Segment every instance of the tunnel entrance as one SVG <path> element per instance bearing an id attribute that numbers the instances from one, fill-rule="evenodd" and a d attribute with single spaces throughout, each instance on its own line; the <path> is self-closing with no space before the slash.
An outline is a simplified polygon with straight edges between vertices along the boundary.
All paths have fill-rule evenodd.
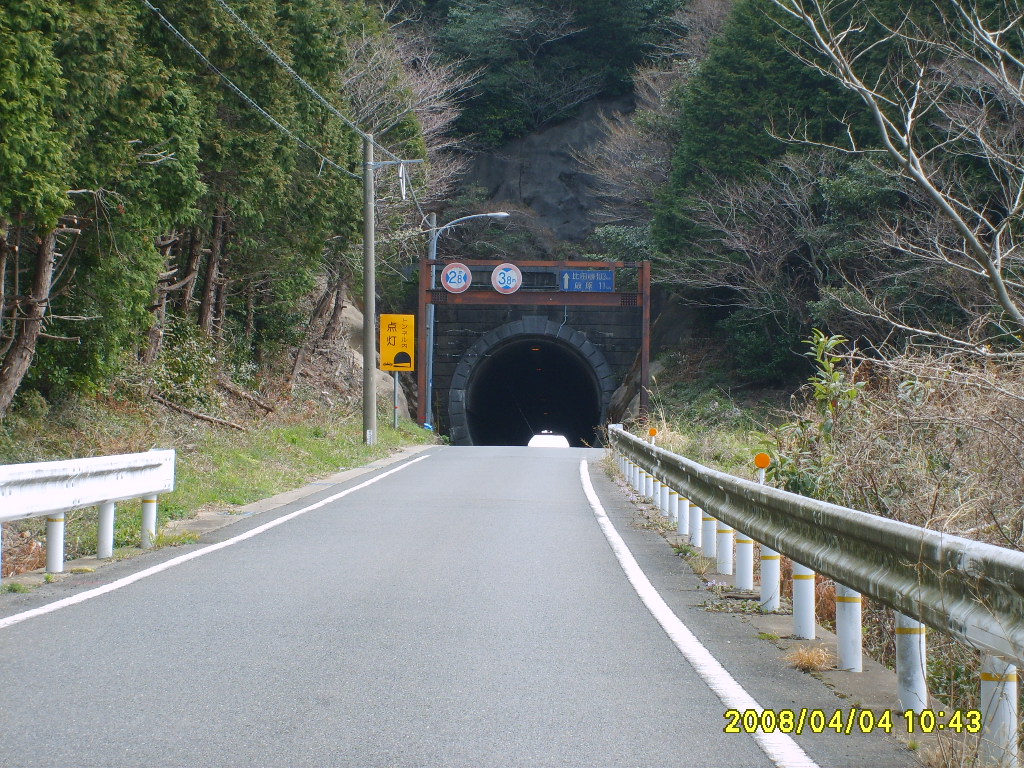
<path id="1" fill-rule="evenodd" d="M 600 351 L 580 331 L 540 318 L 527 318 L 503 326 L 482 337 L 462 358 L 453 378 L 449 398 L 453 442 L 462 445 L 527 445 L 532 437 L 545 431 L 565 436 L 571 446 L 599 445 L 598 428 L 601 424 L 615 384 L 612 372 Z"/>
<path id="2" fill-rule="evenodd" d="M 600 393 L 592 369 L 578 354 L 562 344 L 539 338 L 527 338 L 509 342 L 485 355 L 478 364 L 471 378 L 467 398 L 467 426 L 474 445 L 526 445 L 532 437 L 545 431 L 565 436 L 572 446 L 595 443 L 595 428 L 601 421 Z"/>

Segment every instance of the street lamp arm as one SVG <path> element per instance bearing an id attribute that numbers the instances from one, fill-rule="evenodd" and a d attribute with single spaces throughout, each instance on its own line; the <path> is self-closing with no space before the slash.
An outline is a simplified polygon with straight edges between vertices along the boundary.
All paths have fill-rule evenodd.
<path id="1" fill-rule="evenodd" d="M 497 219 L 503 219 L 507 218 L 511 215 L 506 212 L 492 212 L 488 213 L 474 214 L 458 218 L 439 227 L 432 227 L 428 230 L 431 234 L 432 238 L 435 239 L 444 231 L 461 223 L 474 219 L 484 218 Z"/>

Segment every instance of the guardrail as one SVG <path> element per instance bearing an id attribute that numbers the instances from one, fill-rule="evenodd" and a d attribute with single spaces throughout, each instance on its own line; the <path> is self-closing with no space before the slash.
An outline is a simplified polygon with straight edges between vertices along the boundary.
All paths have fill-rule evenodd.
<path id="1" fill-rule="evenodd" d="M 812 499 L 716 471 L 651 444 L 625 431 L 619 424 L 609 426 L 610 446 L 620 454 L 622 468 L 638 492 L 651 497 L 668 516 L 674 514 L 671 497 L 666 505 L 664 488 L 675 490 L 681 499 L 675 512 L 680 532 L 690 534 L 692 544 L 701 546 L 705 555 L 716 557 L 720 573 L 732 573 L 733 529 L 744 532 L 741 541 L 755 540 L 762 545 L 762 565 L 783 554 L 793 559 L 795 636 L 814 638 L 814 571 L 820 572 L 836 581 L 840 669 L 860 670 L 860 593 L 897 610 L 897 671 L 900 701 L 905 710 L 929 715 L 924 669 L 924 624 L 951 635 L 985 653 L 981 682 L 983 758 L 1002 766 L 1018 767 L 1017 664 L 1024 663 L 1024 553 L 918 527 Z M 761 604 L 777 610 L 778 570 L 762 567 Z"/>
<path id="2" fill-rule="evenodd" d="M 98 544 L 97 558 L 112 557 L 116 502 L 143 497 L 141 547 L 150 548 L 156 536 L 157 495 L 174 489 L 175 450 L 156 450 L 148 452 L 50 462 L 42 462 L 0 466 L 0 523 L 47 514 L 47 538 L 46 571 L 52 573 L 62 572 L 64 561 L 64 519 L 67 511 L 99 505 Z"/>

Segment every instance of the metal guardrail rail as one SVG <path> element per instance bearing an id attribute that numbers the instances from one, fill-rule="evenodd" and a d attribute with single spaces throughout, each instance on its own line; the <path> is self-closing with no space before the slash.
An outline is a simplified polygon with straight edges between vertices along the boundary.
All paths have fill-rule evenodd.
<path id="1" fill-rule="evenodd" d="M 902 698 L 908 678 L 917 676 L 924 685 L 923 630 L 905 626 L 919 621 L 956 638 L 986 654 L 981 679 L 984 724 L 982 756 L 1001 766 L 1018 766 L 1017 664 L 1024 663 L 1024 553 L 892 520 L 802 496 L 716 471 L 659 447 L 625 431 L 620 425 L 609 425 L 610 447 L 664 488 L 674 489 L 691 504 L 766 547 L 792 558 L 795 578 L 812 579 L 814 570 L 833 579 L 846 600 L 859 602 L 861 592 L 897 611 L 897 670 Z M 920 654 L 910 648 L 916 671 L 901 669 L 900 631 L 920 638 Z M 860 634 L 858 607 L 856 627 L 846 629 L 846 634 Z M 731 563 L 732 540 L 729 536 L 727 562 Z M 801 565 L 812 575 L 795 575 Z M 916 700 L 926 705 L 927 689 Z M 844 630 L 839 628 L 841 657 Z M 813 628 L 813 588 L 810 612 Z M 794 619 L 798 611 L 794 591 Z"/>
<path id="2" fill-rule="evenodd" d="M 156 496 L 174 489 L 175 450 L 155 450 L 150 452 L 57 461 L 0 466 L 0 523 L 37 516 L 47 515 L 47 572 L 63 571 L 64 547 L 63 538 L 64 512 L 92 506 L 100 506 L 98 558 L 111 557 L 116 502 L 136 498 L 144 498 L 141 544 L 144 548 L 151 546 L 156 534 Z"/>
<path id="3" fill-rule="evenodd" d="M 655 476 L 736 529 L 812 569 L 988 653 L 1024 665 L 1024 553 L 914 526 L 809 498 L 719 472 L 645 442 L 617 427 L 610 430 L 612 446 Z"/>

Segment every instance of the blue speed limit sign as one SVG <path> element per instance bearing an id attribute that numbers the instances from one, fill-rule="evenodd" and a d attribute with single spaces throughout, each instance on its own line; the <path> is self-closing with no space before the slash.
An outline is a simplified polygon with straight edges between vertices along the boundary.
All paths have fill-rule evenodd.
<path id="1" fill-rule="evenodd" d="M 449 293 L 461 293 L 467 290 L 472 283 L 472 272 L 465 264 L 454 262 L 445 266 L 441 273 L 441 284 Z"/>
<path id="2" fill-rule="evenodd" d="M 491 283 L 495 290 L 503 294 L 511 294 L 517 291 L 520 287 L 522 283 L 522 274 L 518 267 L 510 263 L 504 263 L 496 267 L 491 274 Z"/>

